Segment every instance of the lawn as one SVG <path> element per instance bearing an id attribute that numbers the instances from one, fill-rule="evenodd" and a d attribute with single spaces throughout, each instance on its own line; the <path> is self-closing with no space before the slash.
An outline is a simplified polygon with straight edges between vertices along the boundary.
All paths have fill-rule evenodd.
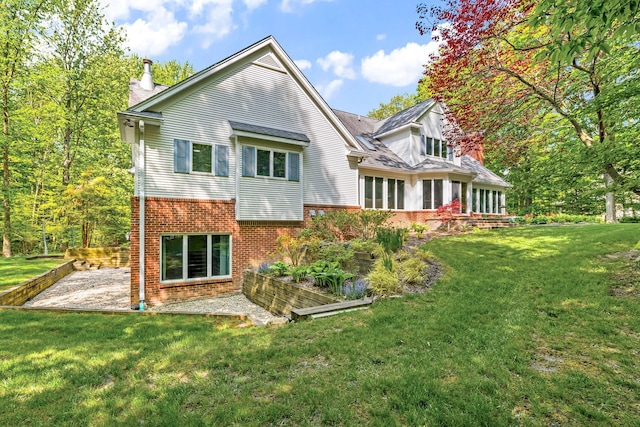
<path id="1" fill-rule="evenodd" d="M 637 264 L 621 259 L 605 259 L 602 255 L 631 250 L 640 239 L 640 226 L 633 224 L 560 227 L 523 227 L 516 229 L 473 233 L 430 241 L 427 246 L 446 266 L 446 275 L 427 294 L 382 300 L 369 309 L 277 328 L 237 328 L 237 323 L 198 317 L 176 316 L 136 316 L 0 311 L 0 418 L 5 425 L 324 425 L 552 425 L 640 425 L 640 314 L 637 281 Z M 631 292 L 611 292 L 618 283 Z"/>
<path id="2" fill-rule="evenodd" d="M 65 261 L 61 259 L 39 259 L 27 260 L 23 257 L 18 257 L 4 258 L 0 257 L 0 293 L 27 280 L 37 276 L 59 265 Z"/>

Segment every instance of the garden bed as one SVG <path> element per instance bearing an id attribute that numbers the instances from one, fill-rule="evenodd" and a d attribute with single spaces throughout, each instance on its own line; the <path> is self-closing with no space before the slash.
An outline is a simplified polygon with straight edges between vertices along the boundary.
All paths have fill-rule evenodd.
<path id="1" fill-rule="evenodd" d="M 283 280 L 265 275 L 252 270 L 245 270 L 243 277 L 243 293 L 249 300 L 273 313 L 283 315 L 290 316 L 293 309 L 308 308 L 326 304 L 330 304 L 340 302 L 337 298 L 313 290 L 311 284 L 296 284 L 287 280 Z"/>

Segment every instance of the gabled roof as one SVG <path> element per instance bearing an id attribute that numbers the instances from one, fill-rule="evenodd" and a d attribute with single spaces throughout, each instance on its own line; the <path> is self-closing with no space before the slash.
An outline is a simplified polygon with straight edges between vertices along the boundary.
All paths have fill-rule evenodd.
<path id="1" fill-rule="evenodd" d="M 220 61 L 189 77 L 173 86 L 160 91 L 132 106 L 126 111 L 118 115 L 125 118 L 131 111 L 152 111 L 159 108 L 161 104 L 183 94 L 187 90 L 204 82 L 238 64 L 262 50 L 269 50 L 282 64 L 286 70 L 318 107 L 333 126 L 342 136 L 352 150 L 359 150 L 360 146 L 354 137 L 337 117 L 325 101 L 278 43 L 273 36 L 269 36 L 248 47 Z"/>
<path id="2" fill-rule="evenodd" d="M 130 107 L 136 105 L 157 94 L 169 88 L 169 86 L 162 85 L 154 83 L 154 89 L 150 90 L 143 89 L 140 84 L 140 80 L 135 79 L 131 77 L 129 87 L 130 87 L 129 96 L 129 101 L 128 106 Z"/>
<path id="3" fill-rule="evenodd" d="M 437 102 L 431 98 L 397 113 L 394 115 L 378 123 L 376 127 L 375 134 L 376 137 L 411 124 L 417 122 L 421 116 L 422 116 Z"/>
<path id="4" fill-rule="evenodd" d="M 472 176 L 473 182 L 504 187 L 508 187 L 511 185 L 468 155 L 462 155 L 460 167 L 449 161 L 436 157 L 428 157 L 421 162 L 413 166 L 409 164 L 384 144 L 376 137 L 384 127 L 389 132 L 396 128 L 400 128 L 417 121 L 436 103 L 432 100 L 428 100 L 395 115 L 384 121 L 379 122 L 374 119 L 338 110 L 333 110 L 336 115 L 359 141 L 362 148 L 368 155 L 359 165 L 361 167 L 402 173 L 417 174 L 430 172 L 435 173 L 449 173 Z M 393 118 L 392 124 L 386 123 Z"/>

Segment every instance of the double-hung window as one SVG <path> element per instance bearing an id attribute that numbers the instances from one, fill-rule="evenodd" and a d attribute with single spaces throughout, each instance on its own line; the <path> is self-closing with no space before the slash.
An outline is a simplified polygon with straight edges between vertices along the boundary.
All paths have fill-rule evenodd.
<path id="1" fill-rule="evenodd" d="M 231 276 L 231 239 L 229 234 L 213 234 L 211 235 L 164 235 L 161 239 L 161 281 L 167 281 L 227 277 Z"/>
<path id="2" fill-rule="evenodd" d="M 174 172 L 181 173 L 203 173 L 214 174 L 218 176 L 228 176 L 228 153 L 229 147 L 226 145 L 203 143 L 198 143 L 187 140 L 174 139 Z"/>
<path id="3" fill-rule="evenodd" d="M 242 151 L 242 176 L 247 177 L 265 177 L 286 179 L 290 181 L 300 181 L 300 153 L 265 149 L 249 146 L 243 146 Z"/>

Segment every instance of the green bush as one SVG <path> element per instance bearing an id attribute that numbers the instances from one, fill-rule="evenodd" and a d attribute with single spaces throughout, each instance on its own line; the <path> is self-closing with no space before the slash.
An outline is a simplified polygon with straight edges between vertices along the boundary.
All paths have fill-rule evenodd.
<path id="1" fill-rule="evenodd" d="M 399 263 L 399 270 L 401 278 L 406 282 L 412 284 L 419 284 L 423 282 L 425 278 L 426 265 L 425 265 L 424 261 L 417 257 L 413 257 L 403 261 Z"/>
<path id="2" fill-rule="evenodd" d="M 295 283 L 299 283 L 304 280 L 306 279 L 308 272 L 308 267 L 306 266 L 297 266 L 289 269 L 288 273 L 292 276 L 292 278 Z"/>
<path id="3" fill-rule="evenodd" d="M 367 277 L 372 291 L 376 296 L 385 297 L 401 292 L 401 286 L 398 274 L 393 267 L 390 270 L 381 257 L 374 265 L 374 267 Z"/>
<path id="4" fill-rule="evenodd" d="M 322 240 L 335 241 L 346 241 L 361 238 L 365 240 L 370 240 L 375 237 L 379 228 L 384 226 L 389 219 L 393 216 L 393 212 L 378 210 L 363 210 L 351 213 L 344 211 L 330 211 L 323 214 L 314 216 L 308 224 L 307 228 L 300 233 L 297 237 L 305 237 L 314 236 Z"/>
<path id="5" fill-rule="evenodd" d="M 339 243 L 328 243 L 320 246 L 319 255 L 319 259 L 329 262 L 335 262 L 339 264 L 340 268 L 347 271 L 354 271 L 355 267 L 355 252 L 351 245 Z"/>
<path id="6" fill-rule="evenodd" d="M 390 227 L 383 227 L 378 229 L 376 237 L 377 242 L 381 244 L 388 252 L 393 252 L 401 248 L 403 244 L 404 240 L 404 236 L 406 232 L 406 229 Z"/>
<path id="7" fill-rule="evenodd" d="M 342 295 L 343 286 L 345 281 L 354 277 L 353 275 L 342 270 L 337 262 L 318 261 L 309 266 L 308 271 L 308 275 L 314 278 L 314 280 L 317 286 L 329 288 L 331 292 L 337 295 Z"/>
<path id="8" fill-rule="evenodd" d="M 632 216 L 630 217 L 623 217 L 619 219 L 619 222 L 622 223 L 640 223 L 640 216 Z"/>
<path id="9" fill-rule="evenodd" d="M 287 275 L 288 272 L 291 265 L 281 261 L 276 261 L 272 264 L 268 268 L 269 273 L 274 275 L 275 276 L 281 277 Z"/>

